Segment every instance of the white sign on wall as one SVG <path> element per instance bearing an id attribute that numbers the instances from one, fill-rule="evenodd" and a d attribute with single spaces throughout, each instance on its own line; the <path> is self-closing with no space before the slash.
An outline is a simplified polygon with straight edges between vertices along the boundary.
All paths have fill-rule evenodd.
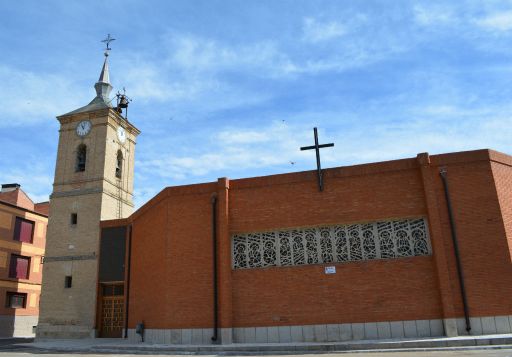
<path id="1" fill-rule="evenodd" d="M 336 267 L 334 266 L 327 266 L 329 267 L 325 267 L 325 274 L 336 274 Z"/>

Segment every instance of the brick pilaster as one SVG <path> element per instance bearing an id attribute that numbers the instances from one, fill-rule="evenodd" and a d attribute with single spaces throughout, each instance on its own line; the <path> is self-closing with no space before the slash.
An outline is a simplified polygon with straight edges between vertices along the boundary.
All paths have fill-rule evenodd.
<path id="1" fill-rule="evenodd" d="M 428 153 L 419 153 L 417 158 L 420 168 L 424 188 L 425 200 L 427 208 L 430 234 L 433 250 L 433 255 L 440 289 L 445 333 L 448 336 L 457 336 L 457 328 L 455 318 L 454 294 L 453 292 L 448 271 L 449 264 L 443 241 L 447 237 L 443 237 L 440 215 L 435 189 L 435 183 L 433 175 L 435 172 L 430 165 L 430 158 Z"/>
<path id="2" fill-rule="evenodd" d="M 219 315 L 220 338 L 222 344 L 231 344 L 233 339 L 232 325 L 233 316 L 232 301 L 231 250 L 231 242 L 229 232 L 229 178 L 218 178 L 217 195 L 218 199 L 217 204 L 217 252 L 218 256 L 217 267 L 218 271 Z"/>

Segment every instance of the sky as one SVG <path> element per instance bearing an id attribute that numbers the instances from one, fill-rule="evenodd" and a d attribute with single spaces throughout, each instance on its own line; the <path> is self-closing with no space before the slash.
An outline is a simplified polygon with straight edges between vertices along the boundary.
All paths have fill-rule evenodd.
<path id="1" fill-rule="evenodd" d="M 129 109 L 129 120 L 140 129 L 135 156 L 135 203 L 138 208 L 167 186 L 216 181 L 218 177 L 241 178 L 316 169 L 314 151 L 300 151 L 299 147 L 313 144 L 313 127 L 318 127 L 320 143 L 335 142 L 335 147 L 322 149 L 322 168 L 414 157 L 423 151 L 431 154 L 487 148 L 512 154 L 512 1 L 370 1 L 274 0 L 72 1 L 0 0 L 0 183 L 18 183 L 36 201 L 46 201 L 52 190 L 59 126 L 55 117 L 87 104 L 95 97 L 94 86 L 102 67 L 104 44 L 100 41 L 111 33 L 110 77 L 114 93 L 124 87 L 133 100 Z"/>

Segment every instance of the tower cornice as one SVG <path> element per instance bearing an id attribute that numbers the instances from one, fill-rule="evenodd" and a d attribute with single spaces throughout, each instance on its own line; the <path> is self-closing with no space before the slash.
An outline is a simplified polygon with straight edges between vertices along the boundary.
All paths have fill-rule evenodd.
<path id="1" fill-rule="evenodd" d="M 107 117 L 115 121 L 117 124 L 122 126 L 131 133 L 136 136 L 140 135 L 140 130 L 136 127 L 129 121 L 121 116 L 117 111 L 112 108 L 105 108 L 103 109 L 95 110 L 73 114 L 67 114 L 61 115 L 56 117 L 59 122 L 62 125 L 71 123 L 86 119 L 91 120 L 98 118 L 103 118 Z"/>

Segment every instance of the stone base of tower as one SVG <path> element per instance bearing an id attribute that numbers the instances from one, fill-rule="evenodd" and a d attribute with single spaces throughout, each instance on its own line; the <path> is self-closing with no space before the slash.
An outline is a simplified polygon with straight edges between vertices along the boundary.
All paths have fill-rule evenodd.
<path id="1" fill-rule="evenodd" d="M 91 328 L 87 326 L 73 325 L 61 325 L 39 324 L 37 327 L 36 335 L 36 339 L 71 339 L 92 338 L 96 337 L 96 330 Z"/>

